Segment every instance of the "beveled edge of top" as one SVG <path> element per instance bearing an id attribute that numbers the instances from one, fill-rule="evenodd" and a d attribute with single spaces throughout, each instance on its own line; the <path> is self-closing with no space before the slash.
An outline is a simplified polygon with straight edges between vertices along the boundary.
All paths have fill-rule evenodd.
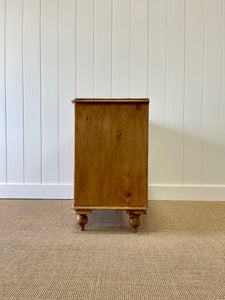
<path id="1" fill-rule="evenodd" d="M 140 99 L 134 98 L 76 98 L 70 102 L 74 103 L 149 103 L 149 99 L 147 98 L 138 98 Z"/>

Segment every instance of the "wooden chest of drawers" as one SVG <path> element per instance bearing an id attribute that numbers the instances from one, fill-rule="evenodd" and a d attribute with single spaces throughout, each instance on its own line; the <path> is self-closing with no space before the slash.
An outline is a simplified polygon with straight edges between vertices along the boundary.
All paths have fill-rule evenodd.
<path id="1" fill-rule="evenodd" d="M 77 221 L 81 230 L 85 230 L 85 225 L 88 221 L 87 214 L 91 214 L 93 210 L 106 210 L 110 209 L 114 210 L 124 210 L 129 214 L 130 218 L 129 222 L 132 228 L 133 232 L 136 232 L 140 222 L 139 216 L 146 213 L 148 202 L 148 114 L 149 99 L 76 99 L 72 101 L 75 105 L 75 151 L 74 184 L 74 204 L 73 208 L 78 216 Z"/>

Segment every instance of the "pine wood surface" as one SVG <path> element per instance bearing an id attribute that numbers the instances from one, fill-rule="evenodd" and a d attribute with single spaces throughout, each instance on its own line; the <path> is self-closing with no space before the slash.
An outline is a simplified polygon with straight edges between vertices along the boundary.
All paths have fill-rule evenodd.
<path id="1" fill-rule="evenodd" d="M 91 213 L 93 209 L 122 209 L 127 210 L 132 219 L 130 224 L 140 224 L 138 219 L 141 214 L 145 213 L 148 205 L 148 112 L 148 99 L 76 99 L 71 102 L 75 103 L 75 156 L 74 179 L 74 207 L 75 213 L 82 215 Z M 83 231 L 86 217 L 79 217 L 78 223 Z M 135 233 L 137 229 L 133 229 Z"/>
<path id="2" fill-rule="evenodd" d="M 149 99 L 147 98 L 142 98 L 138 99 L 132 98 L 119 98 L 121 99 L 115 98 L 77 98 L 73 100 L 72 99 L 72 103 L 146 103 L 144 102 L 149 103 Z"/>
<path id="3" fill-rule="evenodd" d="M 139 104 L 104 104 L 98 105 L 86 103 L 76 105 L 75 114 L 75 175 L 74 206 L 80 206 L 84 205 L 95 206 L 143 206 L 147 207 L 147 167 L 148 163 L 147 158 L 148 154 L 147 150 L 148 140 L 148 112 L 147 105 L 143 103 Z"/>

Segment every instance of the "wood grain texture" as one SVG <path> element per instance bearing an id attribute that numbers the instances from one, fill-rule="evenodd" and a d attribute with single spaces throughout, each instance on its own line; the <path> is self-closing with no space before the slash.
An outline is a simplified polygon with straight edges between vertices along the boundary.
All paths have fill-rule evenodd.
<path id="1" fill-rule="evenodd" d="M 90 103 L 75 103 L 75 175 L 74 198 L 74 206 L 109 206 L 113 207 L 117 206 L 124 207 L 147 207 L 147 176 L 148 154 L 148 103 L 104 103 L 100 104 Z"/>
<path id="2" fill-rule="evenodd" d="M 82 98 L 77 98 L 73 100 L 72 99 L 72 103 L 138 103 L 149 102 L 149 99 L 145 98 L 139 99 L 130 98 L 118 99 L 114 98 L 116 99 L 110 98 L 111 99 L 103 98 L 94 98 L 90 99 Z"/>
<path id="3" fill-rule="evenodd" d="M 143 214 L 147 213 L 146 212 L 146 207 L 142 207 L 140 206 L 136 207 L 122 206 L 79 206 L 75 205 L 77 206 L 72 206 L 71 209 L 74 210 L 78 211 L 80 210 L 85 211 L 85 210 L 89 211 L 96 210 L 126 210 L 131 211 L 133 210 L 138 211 Z"/>

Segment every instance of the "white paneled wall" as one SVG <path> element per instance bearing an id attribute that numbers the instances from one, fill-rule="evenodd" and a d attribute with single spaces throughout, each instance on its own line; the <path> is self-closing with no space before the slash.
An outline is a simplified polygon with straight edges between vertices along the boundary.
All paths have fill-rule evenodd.
<path id="1" fill-rule="evenodd" d="M 73 170 L 73 106 L 70 101 L 76 97 L 150 97 L 150 107 L 149 196 L 155 199 L 225 200 L 225 0 L 21 0 L 0 0 L 0 197 L 68 198 L 72 198 Z"/>
<path id="2" fill-rule="evenodd" d="M 187 20 L 186 27 L 185 70 L 184 101 L 184 113 L 183 117 L 184 133 L 184 154 L 183 179 L 185 184 L 202 185 L 202 142 L 203 100 L 203 78 L 204 56 L 204 0 L 197 1 L 193 0 L 187 1 L 186 12 L 186 16 Z"/>
<path id="3" fill-rule="evenodd" d="M 23 64 L 23 115 L 23 161 L 23 182 L 30 183 L 41 183 L 41 126 L 40 117 L 41 113 L 40 100 L 41 93 L 40 84 L 40 5 L 39 0 L 23 0 L 23 54 L 22 58 Z"/>

